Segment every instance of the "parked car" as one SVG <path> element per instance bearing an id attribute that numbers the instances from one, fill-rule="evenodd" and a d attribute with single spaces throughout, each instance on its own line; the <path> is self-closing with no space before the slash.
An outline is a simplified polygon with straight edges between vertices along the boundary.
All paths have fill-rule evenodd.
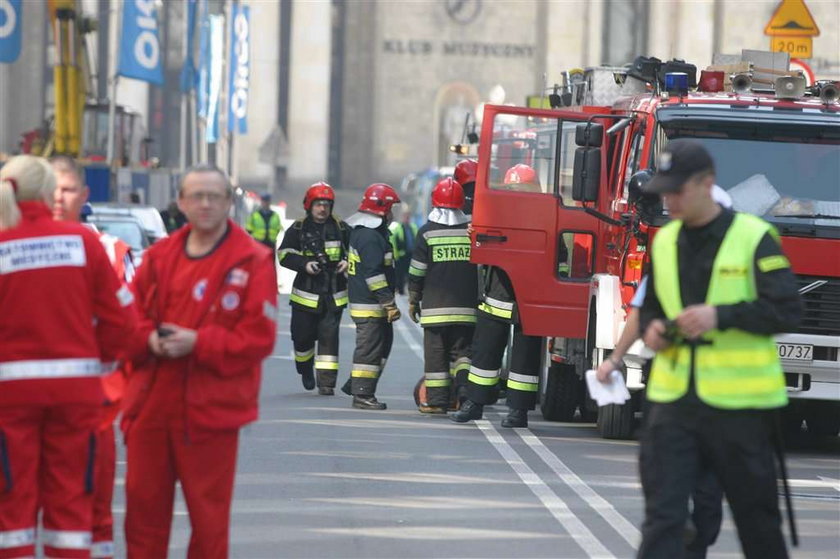
<path id="1" fill-rule="evenodd" d="M 140 220 L 131 215 L 123 215 L 107 213 L 97 213 L 95 209 L 93 213 L 87 216 L 86 223 L 96 227 L 99 232 L 115 236 L 130 246 L 135 266 L 139 267 L 142 261 L 145 250 L 152 244 L 149 236 Z"/>
<path id="2" fill-rule="evenodd" d="M 113 203 L 96 203 L 92 204 L 94 215 L 106 215 L 131 216 L 137 219 L 141 224 L 152 243 L 168 236 L 166 228 L 160 213 L 155 207 L 146 205 Z"/>

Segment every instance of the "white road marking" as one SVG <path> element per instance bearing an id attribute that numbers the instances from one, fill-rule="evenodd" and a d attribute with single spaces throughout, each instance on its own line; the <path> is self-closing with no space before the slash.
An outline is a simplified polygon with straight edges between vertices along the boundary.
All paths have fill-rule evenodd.
<path id="1" fill-rule="evenodd" d="M 409 332 L 409 328 L 404 324 L 403 320 L 395 322 L 395 326 L 405 342 L 415 353 L 419 358 L 422 364 L 424 357 L 422 346 L 413 338 Z"/>
<path id="2" fill-rule="evenodd" d="M 510 446 L 488 420 L 475 420 L 476 425 L 523 482 L 539 499 L 565 530 L 580 546 L 586 553 L 588 557 L 615 557 L 595 536 L 586 526 L 569 508 L 566 504 L 524 461 L 514 449 Z"/>
<path id="3" fill-rule="evenodd" d="M 587 503 L 629 544 L 634 548 L 641 542 L 641 534 L 635 526 L 621 514 L 607 501 L 596 492 L 561 460 L 545 446 L 542 441 L 527 429 L 514 429 L 521 439 L 544 461 L 559 478 L 565 483 L 583 500 Z"/>
<path id="4" fill-rule="evenodd" d="M 285 360 L 290 361 L 294 361 L 294 357 L 293 357 L 289 355 L 273 355 L 268 358 L 272 359 Z"/>

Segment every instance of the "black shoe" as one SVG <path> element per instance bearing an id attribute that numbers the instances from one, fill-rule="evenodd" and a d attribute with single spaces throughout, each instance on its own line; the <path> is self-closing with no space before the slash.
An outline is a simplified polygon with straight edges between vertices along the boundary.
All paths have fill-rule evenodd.
<path id="1" fill-rule="evenodd" d="M 334 395 L 334 389 L 331 387 L 319 387 L 318 392 L 319 395 L 327 396 L 331 396 Z"/>
<path id="2" fill-rule="evenodd" d="M 340 390 L 344 393 L 349 396 L 352 396 L 352 392 L 351 389 L 352 385 L 351 383 L 351 379 L 348 379 L 342 386 Z"/>
<path id="3" fill-rule="evenodd" d="M 314 373 L 312 370 L 309 370 L 301 373 L 301 379 L 303 386 L 306 390 L 312 390 L 315 388 L 316 384 Z"/>
<path id="4" fill-rule="evenodd" d="M 477 420 L 482 418 L 483 414 L 483 405 L 474 403 L 472 400 L 466 399 L 458 411 L 450 415 L 449 418 L 453 421 L 459 423 L 465 423 L 471 420 Z"/>
<path id="5" fill-rule="evenodd" d="M 505 428 L 523 428 L 528 426 L 528 411 L 524 409 L 511 408 L 506 418 L 502 419 L 501 426 Z"/>
<path id="6" fill-rule="evenodd" d="M 359 396 L 357 395 L 353 397 L 352 407 L 365 410 L 383 410 L 387 408 L 387 405 L 383 402 L 378 401 L 375 396 Z"/>

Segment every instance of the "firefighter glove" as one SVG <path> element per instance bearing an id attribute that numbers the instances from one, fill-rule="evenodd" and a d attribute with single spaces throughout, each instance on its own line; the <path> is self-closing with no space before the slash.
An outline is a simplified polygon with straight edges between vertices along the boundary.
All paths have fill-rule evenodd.
<path id="1" fill-rule="evenodd" d="M 396 305 L 393 301 L 382 306 L 385 311 L 388 323 L 393 323 L 401 318 L 401 313 Z"/>
<path id="2" fill-rule="evenodd" d="M 419 324 L 420 306 L 419 302 L 411 302 L 409 305 L 409 315 L 412 321 Z"/>

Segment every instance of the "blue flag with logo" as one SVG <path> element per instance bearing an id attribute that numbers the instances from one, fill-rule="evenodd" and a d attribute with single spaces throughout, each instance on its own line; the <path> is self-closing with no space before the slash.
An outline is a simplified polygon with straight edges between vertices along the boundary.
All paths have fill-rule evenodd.
<path id="1" fill-rule="evenodd" d="M 219 123 L 220 99 L 223 81 L 224 45 L 224 15 L 210 15 L 210 45 L 209 68 L 209 86 L 205 136 L 208 143 L 215 143 L 219 136 Z"/>
<path id="2" fill-rule="evenodd" d="M 228 131 L 243 134 L 247 134 L 247 110 L 250 75 L 250 32 L 249 7 L 234 3 L 232 17 L 230 69 L 229 76 Z"/>
<path id="3" fill-rule="evenodd" d="M 197 0 L 187 0 L 186 9 L 187 7 L 186 20 L 187 29 L 186 42 L 186 53 L 184 63 L 180 77 L 180 88 L 182 93 L 190 92 L 196 86 L 197 78 L 197 72 L 194 61 L 194 39 L 196 22 L 197 4 Z"/>
<path id="4" fill-rule="evenodd" d="M 23 14 L 22 5 L 22 0 L 0 0 L 0 63 L 12 63 L 16 61 L 19 56 L 21 51 L 22 25 L 22 18 Z"/>
<path id="5" fill-rule="evenodd" d="M 122 33 L 121 37 L 118 75 L 160 85 L 164 83 L 162 63 L 162 54 L 158 33 L 158 24 L 154 0 L 126 0 L 123 5 Z"/>
<path id="6" fill-rule="evenodd" d="M 207 10 L 206 2 L 202 2 L 201 13 L 198 19 L 199 23 L 199 41 L 198 64 L 197 87 L 197 113 L 202 118 L 206 118 L 208 110 L 209 79 L 210 63 L 210 22 Z"/>

